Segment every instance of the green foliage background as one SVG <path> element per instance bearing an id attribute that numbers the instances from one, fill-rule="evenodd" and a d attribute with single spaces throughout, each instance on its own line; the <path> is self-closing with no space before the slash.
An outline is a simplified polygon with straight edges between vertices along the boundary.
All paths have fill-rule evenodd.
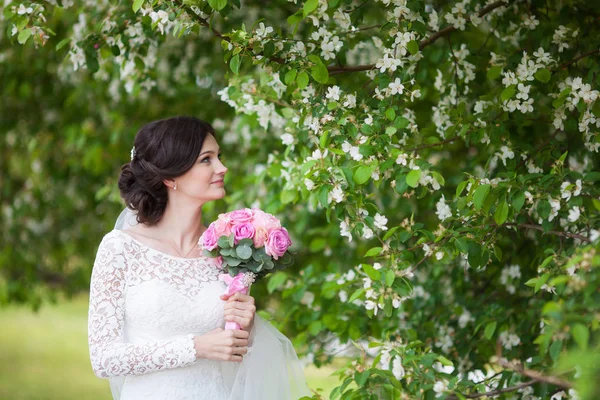
<path id="1" fill-rule="evenodd" d="M 339 372 L 341 385 L 331 393 L 331 398 L 471 398 L 504 387 L 507 398 L 548 398 L 574 385 L 582 398 L 598 398 L 600 296 L 598 131 L 600 127 L 598 6 L 586 1 L 432 2 L 277 1 L 272 3 L 224 1 L 95 1 L 22 4 L 4 0 L 0 60 L 1 193 L 0 302 L 27 302 L 35 307 L 63 292 L 86 290 L 96 247 L 122 208 L 116 186 L 119 166 L 126 162 L 136 130 L 150 120 L 178 114 L 195 115 L 215 124 L 230 172 L 226 201 L 205 208 L 207 223 L 221 211 L 254 204 L 281 217 L 294 237 L 297 268 L 277 274 L 253 292 L 299 349 L 318 365 L 330 362 L 339 346 L 358 347 L 359 357 Z M 395 69 L 382 61 L 385 50 L 402 64 Z M 468 374 L 482 369 L 485 381 Z M 344 45 L 335 50 L 333 35 Z M 454 19 L 465 17 L 464 29 Z M 439 15 L 436 27 L 432 9 Z"/>

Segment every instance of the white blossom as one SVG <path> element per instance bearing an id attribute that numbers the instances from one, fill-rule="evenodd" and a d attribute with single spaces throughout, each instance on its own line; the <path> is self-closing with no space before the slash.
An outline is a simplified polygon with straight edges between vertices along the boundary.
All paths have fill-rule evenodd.
<path id="1" fill-rule="evenodd" d="M 451 217 L 452 216 L 452 212 L 450 208 L 445 202 L 445 197 L 443 194 L 440 199 L 436 204 L 436 214 L 441 221 L 443 221 Z"/>
<path id="2" fill-rule="evenodd" d="M 363 238 L 366 239 L 371 239 L 374 235 L 374 234 L 373 230 L 369 228 L 369 227 L 365 225 L 363 228 Z"/>
<path id="3" fill-rule="evenodd" d="M 397 356 L 398 357 L 395 357 L 392 363 L 392 372 L 394 376 L 397 380 L 401 380 L 405 375 L 405 371 L 402 365 L 402 361 L 401 357 Z"/>
<path id="4" fill-rule="evenodd" d="M 263 39 L 271 33 L 273 32 L 273 28 L 269 26 L 265 26 L 264 22 L 260 22 L 259 25 L 258 30 L 257 28 L 255 34 L 258 39 Z"/>
<path id="5" fill-rule="evenodd" d="M 381 230 L 385 230 L 384 231 L 388 229 L 386 225 L 388 221 L 388 219 L 384 216 L 377 213 L 374 218 L 374 223 L 375 227 Z"/>
<path id="6" fill-rule="evenodd" d="M 517 346 L 521 343 L 520 339 L 517 335 L 513 333 L 509 333 L 508 331 L 504 331 L 499 335 L 499 339 L 505 349 L 509 350 Z"/>
<path id="7" fill-rule="evenodd" d="M 343 106 L 347 108 L 355 108 L 356 106 L 356 99 L 355 95 L 351 94 L 347 94 Z"/>
<path id="8" fill-rule="evenodd" d="M 340 226 L 340 235 L 343 237 L 347 237 L 349 242 L 353 241 L 352 240 L 352 237 L 349 226 L 346 221 L 341 221 Z"/>
<path id="9" fill-rule="evenodd" d="M 310 179 L 306 178 L 305 180 L 304 178 L 304 183 L 306 187 L 309 191 L 313 190 L 315 186 L 314 182 Z"/>
<path id="10" fill-rule="evenodd" d="M 523 21 L 523 25 L 528 28 L 528 29 L 533 30 L 539 25 L 539 22 L 534 15 L 530 15 Z"/>
<path id="11" fill-rule="evenodd" d="M 294 142 L 294 137 L 292 134 L 288 133 L 285 133 L 281 135 L 281 140 L 284 145 L 292 145 Z"/>
<path id="12" fill-rule="evenodd" d="M 396 78 L 395 80 L 388 85 L 389 91 L 391 95 L 400 94 L 402 94 L 404 90 L 404 86 L 399 78 Z"/>
<path id="13" fill-rule="evenodd" d="M 433 387 L 433 389 L 436 394 L 435 398 L 440 397 L 444 394 L 444 392 L 448 390 L 448 385 L 446 381 L 436 381 Z"/>
<path id="14" fill-rule="evenodd" d="M 575 206 L 569 210 L 568 220 L 571 222 L 575 222 L 579 219 L 580 215 L 580 208 L 577 206 Z"/>
<path id="15" fill-rule="evenodd" d="M 340 90 L 339 86 L 335 85 L 333 86 L 328 88 L 327 95 L 326 93 L 326 98 L 329 99 L 337 101 L 341 100 L 340 99 Z"/>

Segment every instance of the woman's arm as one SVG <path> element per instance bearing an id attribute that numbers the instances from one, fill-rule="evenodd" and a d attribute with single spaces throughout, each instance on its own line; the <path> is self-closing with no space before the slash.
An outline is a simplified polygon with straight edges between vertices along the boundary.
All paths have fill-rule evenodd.
<path id="1" fill-rule="evenodd" d="M 88 338 L 91 362 L 95 374 L 102 378 L 124 375 L 136 375 L 191 365 L 197 358 L 194 338 L 191 334 L 179 339 L 147 343 L 136 345 L 124 342 L 123 334 L 125 303 L 127 260 L 123 250 L 122 238 L 110 232 L 104 238 L 99 247 L 92 272 L 88 321 Z"/>

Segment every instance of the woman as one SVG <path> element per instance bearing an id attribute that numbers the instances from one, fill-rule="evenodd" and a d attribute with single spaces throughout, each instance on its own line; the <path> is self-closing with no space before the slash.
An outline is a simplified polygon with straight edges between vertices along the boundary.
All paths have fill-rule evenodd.
<path id="1" fill-rule="evenodd" d="M 229 298 L 222 294 L 226 285 L 218 280 L 219 266 L 216 259 L 204 257 L 197 241 L 206 228 L 201 221 L 203 204 L 225 197 L 224 179 L 227 169 L 220 161 L 220 153 L 213 128 L 207 123 L 191 117 L 176 117 L 146 124 L 137 134 L 130 162 L 122 167 L 119 183 L 120 194 L 128 206 L 125 213 L 136 216 L 134 222 L 108 233 L 100 244 L 92 273 L 88 327 L 90 354 L 93 369 L 98 377 L 109 378 L 114 398 L 124 400 L 145 399 L 242 399 L 297 398 L 307 393 L 294 350 L 288 340 L 269 324 L 255 315 L 254 298 L 239 293 Z M 224 321 L 236 321 L 243 330 L 223 330 Z"/>

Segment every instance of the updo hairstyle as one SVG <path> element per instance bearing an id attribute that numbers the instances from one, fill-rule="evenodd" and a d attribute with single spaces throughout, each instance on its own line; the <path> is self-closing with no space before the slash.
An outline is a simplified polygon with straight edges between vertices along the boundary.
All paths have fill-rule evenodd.
<path id="1" fill-rule="evenodd" d="M 137 222 L 149 225 L 154 225 L 160 221 L 165 211 L 168 199 L 168 189 L 163 181 L 181 176 L 193 167 L 201 151 L 204 141 L 208 134 L 215 135 L 213 127 L 208 123 L 193 117 L 180 116 L 147 123 L 139 130 L 135 138 L 131 162 L 124 164 L 121 168 L 118 185 L 121 196 L 129 208 L 137 212 Z"/>

